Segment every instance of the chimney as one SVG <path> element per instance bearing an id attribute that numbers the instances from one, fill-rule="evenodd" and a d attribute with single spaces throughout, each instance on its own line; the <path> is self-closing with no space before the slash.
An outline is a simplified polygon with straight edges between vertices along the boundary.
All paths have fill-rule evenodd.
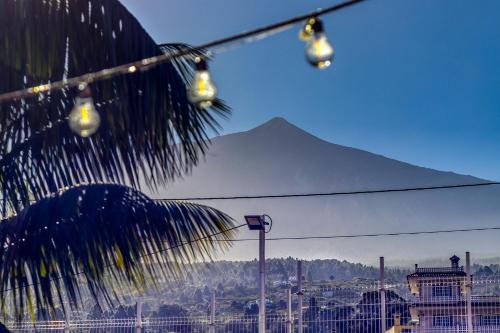
<path id="1" fill-rule="evenodd" d="M 459 266 L 459 264 L 460 258 L 458 256 L 454 255 L 450 258 L 451 263 L 451 267 L 458 270 Z"/>
<path id="2" fill-rule="evenodd" d="M 418 269 L 418 264 L 415 264 L 415 273 Z"/>

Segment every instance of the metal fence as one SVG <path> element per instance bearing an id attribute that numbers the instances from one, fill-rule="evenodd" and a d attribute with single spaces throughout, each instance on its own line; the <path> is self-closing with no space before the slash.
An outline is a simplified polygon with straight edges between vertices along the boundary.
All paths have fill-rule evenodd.
<path id="1" fill-rule="evenodd" d="M 382 261 L 380 280 L 325 281 L 304 283 L 292 294 L 290 288 L 283 290 L 282 301 L 286 303 L 286 308 L 267 313 L 265 322 L 266 332 L 274 333 L 364 333 L 475 332 L 500 332 L 500 277 L 473 277 L 463 267 L 417 268 L 408 276 L 406 281 L 398 282 L 385 281 Z M 216 299 L 212 298 L 211 314 L 204 316 L 166 317 L 148 317 L 141 314 L 141 306 L 137 306 L 137 313 L 135 317 L 92 320 L 88 319 L 76 319 L 63 321 L 25 322 L 10 322 L 7 326 L 15 333 L 46 333 L 51 332 L 74 333 L 186 333 L 191 332 L 258 333 L 259 315 L 232 315 L 216 314 L 217 304 Z"/>

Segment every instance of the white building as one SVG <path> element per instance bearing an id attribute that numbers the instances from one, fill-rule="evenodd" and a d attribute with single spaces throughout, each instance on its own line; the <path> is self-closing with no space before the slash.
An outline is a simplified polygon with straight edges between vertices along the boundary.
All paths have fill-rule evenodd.
<path id="1" fill-rule="evenodd" d="M 415 265 L 415 271 L 407 276 L 409 288 L 415 299 L 410 303 L 411 322 L 414 332 L 467 332 L 467 284 L 468 278 L 463 266 L 459 266 L 460 258 L 454 255 L 450 259 L 451 267 L 443 267 L 421 268 Z M 500 332 L 500 296 L 475 296 L 471 284 L 471 301 L 473 332 Z"/>

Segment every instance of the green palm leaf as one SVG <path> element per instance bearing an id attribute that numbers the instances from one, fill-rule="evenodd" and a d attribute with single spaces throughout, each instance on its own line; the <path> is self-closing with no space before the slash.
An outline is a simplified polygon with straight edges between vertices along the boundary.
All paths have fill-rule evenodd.
<path id="1" fill-rule="evenodd" d="M 190 170 L 205 152 L 209 143 L 208 135 L 220 129 L 216 118 L 229 115 L 229 108 L 221 101 L 216 101 L 210 110 L 201 109 L 189 103 L 186 94 L 186 86 L 192 75 L 194 51 L 191 56 L 164 64 L 153 69 L 90 84 L 102 125 L 91 138 L 80 138 L 70 131 L 67 121 L 76 92 L 69 89 L 43 94 L 37 97 L 0 104 L 0 214 L 15 213 L 0 223 L 0 305 L 10 303 L 18 316 L 28 309 L 53 309 L 56 304 L 66 299 L 76 307 L 86 292 L 96 299 L 110 304 L 125 287 L 141 288 L 149 278 L 161 276 L 176 276 L 183 264 L 194 260 L 210 259 L 217 250 L 225 248 L 232 233 L 233 221 L 223 213 L 205 206 L 178 202 L 155 203 L 138 191 L 142 183 L 153 190 Z M 188 47 L 180 44 L 172 44 L 159 48 L 131 14 L 116 0 L 0 0 L 0 93 L 11 91 L 84 74 Z M 128 184 L 130 188 L 109 183 Z"/>
<path id="2" fill-rule="evenodd" d="M 10 333 L 10 332 L 1 322 L 0 325 L 0 333 Z"/>
<path id="3" fill-rule="evenodd" d="M 39 199 L 61 188 L 81 183 L 102 182 L 126 183 L 140 189 L 140 179 L 145 179 L 144 184 L 153 190 L 190 170 L 207 148 L 208 136 L 219 129 L 216 117 L 228 115 L 229 110 L 220 100 L 209 110 L 203 110 L 189 103 L 186 94 L 186 82 L 192 75 L 192 56 L 145 71 L 90 84 L 102 121 L 98 132 L 90 138 L 83 139 L 73 134 L 68 127 L 66 119 L 73 106 L 74 91 L 68 89 L 0 105 L 0 191 L 4 199 L 2 207 L 3 214 L 8 210 L 19 211 L 28 205 L 30 198 Z M 0 93 L 79 75 L 172 51 L 186 46 L 175 44 L 160 49 L 123 5 L 116 0 L 23 0 L 0 0 Z"/>
<path id="4" fill-rule="evenodd" d="M 186 202 L 154 202 L 142 193 L 121 185 L 100 184 L 74 187 L 40 200 L 17 215 L 0 222 L 0 302 L 3 308 L 6 299 L 13 300 L 11 306 L 15 311 L 16 316 L 20 316 L 28 309 L 42 311 L 48 309 L 55 310 L 55 305 L 67 300 L 75 307 L 80 303 L 82 294 L 87 294 L 110 305 L 116 298 L 115 294 L 127 288 L 142 289 L 148 281 L 154 281 L 161 277 L 181 276 L 182 266 L 195 260 L 210 259 L 213 253 L 226 248 L 235 228 L 232 220 L 226 215 L 212 208 Z"/>

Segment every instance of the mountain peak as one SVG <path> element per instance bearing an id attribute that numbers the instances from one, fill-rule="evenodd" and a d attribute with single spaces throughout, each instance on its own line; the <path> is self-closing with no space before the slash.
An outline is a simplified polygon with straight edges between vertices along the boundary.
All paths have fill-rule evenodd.
<path id="1" fill-rule="evenodd" d="M 285 118 L 281 117 L 277 116 L 279 117 L 274 117 L 270 119 L 270 120 L 263 124 L 263 125 L 266 124 L 278 125 L 283 124 L 290 124 Z"/>
<path id="2" fill-rule="evenodd" d="M 288 127 L 296 127 L 285 119 L 286 118 L 280 117 L 273 117 L 273 118 L 262 124 L 256 127 L 255 129 L 262 128 L 268 129 L 272 129 Z"/>
<path id="3" fill-rule="evenodd" d="M 254 131 L 259 132 L 278 133 L 282 134 L 284 132 L 306 132 L 300 128 L 289 122 L 283 117 L 273 117 L 273 118 L 249 131 L 252 132 Z"/>
<path id="4" fill-rule="evenodd" d="M 483 181 L 476 178 L 419 167 L 360 150 L 326 142 L 306 132 L 282 118 L 273 118 L 258 127 L 247 131 L 222 136 L 213 141 L 209 151 L 191 174 L 174 182 L 153 197 L 221 197 L 272 195 L 304 193 L 342 192 L 474 183 Z M 373 195 L 360 195 L 324 197 L 294 198 L 275 200 L 234 200 L 212 201 L 208 203 L 238 220 L 248 213 L 268 213 L 275 222 L 272 233 L 277 237 L 287 237 L 321 233 L 326 234 L 371 233 L 396 230 L 409 231 L 460 228 L 466 226 L 482 227 L 494 225 L 500 214 L 498 202 L 500 191 L 496 188 L 484 189 L 447 191 L 423 191 Z M 394 259 L 409 259 L 408 255 L 399 249 L 408 247 L 409 239 L 404 237 L 385 241 L 373 238 L 332 244 L 321 242 L 312 242 L 302 246 L 287 243 L 272 249 L 271 256 L 318 257 L 338 256 L 358 260 L 373 260 L 373 255 L 386 253 Z M 470 245 L 470 235 L 447 237 L 415 239 L 411 244 L 413 255 L 424 257 L 445 251 L 462 252 Z M 492 252 L 500 250 L 493 232 L 474 242 L 474 251 L 483 251 L 481 246 Z M 247 259 L 253 257 L 251 244 L 240 242 L 232 248 L 230 256 L 236 259 Z"/>

